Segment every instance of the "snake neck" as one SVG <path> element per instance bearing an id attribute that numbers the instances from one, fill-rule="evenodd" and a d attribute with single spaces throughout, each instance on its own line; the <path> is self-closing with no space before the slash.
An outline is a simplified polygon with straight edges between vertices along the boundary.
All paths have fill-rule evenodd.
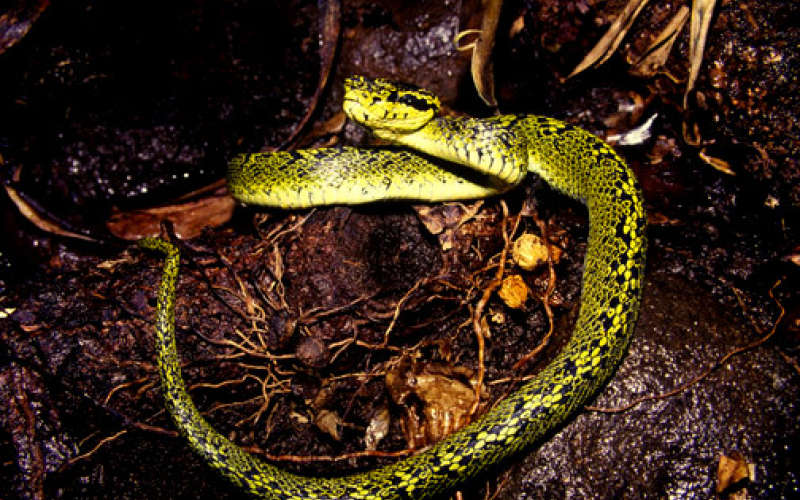
<path id="1" fill-rule="evenodd" d="M 552 187 L 587 204 L 590 211 L 600 205 L 604 206 L 614 201 L 611 193 L 602 191 L 608 182 L 621 182 L 625 185 L 617 188 L 639 198 L 635 179 L 623 162 L 611 147 L 590 133 L 561 121 L 541 116 L 502 115 L 484 119 L 449 117 L 435 119 L 414 132 L 402 133 L 386 129 L 372 129 L 378 137 L 393 143 L 415 149 L 431 156 L 469 167 L 496 179 L 510 188 L 520 183 L 529 171 L 538 174 Z"/>
<path id="2" fill-rule="evenodd" d="M 496 179 L 504 187 L 501 191 L 517 185 L 524 179 L 527 173 L 527 148 L 521 137 L 514 132 L 514 124 L 520 119 L 512 115 L 507 115 L 484 119 L 448 117 L 434 119 L 416 131 L 408 133 L 399 133 L 393 130 L 373 129 L 374 133 L 380 138 L 396 144 L 409 147 L 441 159 L 462 165 Z"/>

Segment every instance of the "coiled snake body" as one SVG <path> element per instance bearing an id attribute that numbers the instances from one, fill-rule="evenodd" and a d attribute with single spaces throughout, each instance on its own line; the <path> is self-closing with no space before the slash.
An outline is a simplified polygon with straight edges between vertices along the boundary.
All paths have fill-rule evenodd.
<path id="1" fill-rule="evenodd" d="M 485 119 L 437 118 L 438 99 L 426 91 L 381 80 L 354 77 L 347 80 L 344 109 L 348 116 L 385 140 L 422 152 L 422 156 L 402 150 L 330 149 L 244 155 L 234 158 L 229 167 L 229 190 L 234 197 L 248 203 L 293 208 L 322 204 L 359 203 L 381 199 L 449 200 L 482 197 L 507 190 L 521 182 L 529 171 L 537 173 L 555 188 L 587 204 L 590 223 L 580 311 L 570 343 L 536 377 L 475 422 L 419 454 L 375 470 L 337 478 L 311 478 L 290 473 L 247 454 L 208 425 L 190 400 L 180 373 L 174 338 L 174 298 L 179 256 L 174 246 L 159 239 L 143 239 L 142 246 L 167 253 L 155 322 L 158 364 L 167 406 L 178 429 L 202 458 L 255 497 L 285 500 L 318 499 L 421 499 L 435 496 L 542 438 L 588 401 L 608 381 L 625 355 L 638 314 L 643 281 L 645 246 L 645 217 L 641 195 L 634 174 L 608 145 L 592 135 L 563 122 L 543 117 L 507 115 Z M 456 165 L 436 166 L 428 157 L 445 159 Z M 462 164 L 473 170 L 459 171 Z"/>

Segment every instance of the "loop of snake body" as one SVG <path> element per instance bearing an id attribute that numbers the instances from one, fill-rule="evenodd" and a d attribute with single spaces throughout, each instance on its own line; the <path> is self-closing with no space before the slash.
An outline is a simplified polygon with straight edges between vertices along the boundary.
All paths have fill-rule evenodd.
<path id="1" fill-rule="evenodd" d="M 280 500 L 330 499 L 424 499 L 436 496 L 540 440 L 580 408 L 608 382 L 626 353 L 639 311 L 644 275 L 646 240 L 643 201 L 635 175 L 611 147 L 593 135 L 558 120 L 538 116 L 506 115 L 482 119 L 437 117 L 439 101 L 432 93 L 411 86 L 353 76 L 346 81 L 344 109 L 349 118 L 368 128 L 377 136 L 404 149 L 373 149 L 343 148 L 239 155 L 229 164 L 228 185 L 232 196 L 245 203 L 284 208 L 403 199 L 422 201 L 469 199 L 499 194 L 519 184 L 530 171 L 539 175 L 554 188 L 587 204 L 590 223 L 580 310 L 570 342 L 542 371 L 478 420 L 417 455 L 375 470 L 334 478 L 307 477 L 291 473 L 244 452 L 210 426 L 192 403 L 182 379 L 175 345 L 174 304 L 179 255 L 175 246 L 161 239 L 148 238 L 141 241 L 143 247 L 161 251 L 166 255 L 155 320 L 157 360 L 167 407 L 178 430 L 205 461 L 255 497 Z"/>

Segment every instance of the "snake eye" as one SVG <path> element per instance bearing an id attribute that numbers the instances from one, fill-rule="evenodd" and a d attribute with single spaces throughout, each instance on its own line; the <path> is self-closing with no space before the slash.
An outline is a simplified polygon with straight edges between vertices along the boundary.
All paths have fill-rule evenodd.
<path id="1" fill-rule="evenodd" d="M 396 101 L 399 103 L 404 104 L 417 110 L 422 111 L 426 111 L 436 108 L 428 99 L 415 95 L 409 94 L 405 94 Z"/>

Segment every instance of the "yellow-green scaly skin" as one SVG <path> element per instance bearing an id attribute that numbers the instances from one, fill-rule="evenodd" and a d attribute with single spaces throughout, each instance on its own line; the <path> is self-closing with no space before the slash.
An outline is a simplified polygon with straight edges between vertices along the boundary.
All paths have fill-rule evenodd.
<path id="1" fill-rule="evenodd" d="M 350 118 L 369 127 L 381 138 L 478 170 L 465 181 L 452 166 L 444 170 L 422 157 L 402 151 L 335 149 L 240 156 L 230 164 L 229 189 L 236 198 L 249 203 L 286 207 L 303 207 L 317 204 L 356 203 L 380 199 L 439 200 L 483 196 L 512 188 L 532 170 L 555 188 L 587 203 L 590 222 L 581 307 L 571 342 L 543 371 L 479 420 L 419 454 L 382 468 L 339 478 L 311 478 L 291 474 L 247 454 L 211 428 L 193 406 L 181 378 L 174 340 L 174 296 L 179 254 L 171 244 L 156 239 L 144 239 L 141 245 L 167 253 L 156 322 L 157 354 L 167 405 L 176 425 L 201 457 L 255 497 L 285 500 L 316 499 L 421 499 L 434 497 L 539 440 L 583 406 L 608 381 L 626 353 L 638 314 L 643 281 L 645 246 L 645 213 L 635 175 L 607 144 L 588 133 L 560 121 L 536 116 L 500 116 L 486 119 L 434 118 L 439 102 L 428 92 L 382 81 L 356 77 L 348 80 L 344 108 Z M 335 170 L 341 166 L 347 172 L 346 176 Z M 434 183 L 444 181 L 446 188 Z"/>

